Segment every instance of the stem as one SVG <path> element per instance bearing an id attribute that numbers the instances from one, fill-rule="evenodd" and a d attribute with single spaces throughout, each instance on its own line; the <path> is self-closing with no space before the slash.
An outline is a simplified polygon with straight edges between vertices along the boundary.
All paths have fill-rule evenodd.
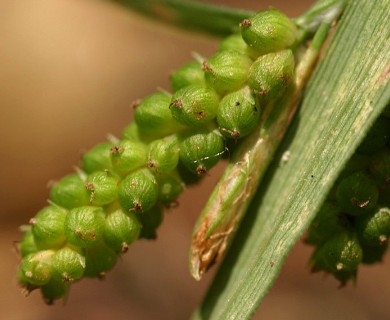
<path id="1" fill-rule="evenodd" d="M 227 35 L 232 33 L 238 31 L 240 22 L 244 19 L 255 14 L 253 11 L 201 3 L 190 0 L 114 0 L 130 8 L 138 11 L 144 14 L 181 27 L 194 29 L 218 35 Z"/>
<path id="2" fill-rule="evenodd" d="M 214 262 L 221 259 L 226 249 L 230 244 L 241 221 L 259 184 L 261 178 L 265 172 L 295 113 L 304 87 L 307 82 L 317 60 L 319 53 L 328 33 L 330 24 L 323 24 L 318 30 L 310 46 L 306 51 L 296 69 L 295 85 L 291 88 L 289 93 L 285 95 L 275 103 L 271 103 L 267 106 L 259 125 L 259 129 L 249 136 L 238 148 L 213 192 L 199 218 L 194 231 L 190 255 L 190 272 L 196 280 L 200 280 L 202 276 Z"/>
<path id="3" fill-rule="evenodd" d="M 238 24 L 244 19 L 250 17 L 256 13 L 253 11 L 201 3 L 191 0 L 113 0 L 129 8 L 140 12 L 146 15 L 180 27 L 197 30 L 217 35 L 227 35 L 239 30 Z M 301 42 L 314 34 L 321 23 L 329 23 L 336 20 L 346 6 L 347 0 L 319 0 L 305 13 L 294 19 L 295 23 L 300 27 L 301 33 L 298 42 Z"/>
<path id="4" fill-rule="evenodd" d="M 302 30 L 305 38 L 311 35 L 313 35 L 322 23 L 330 23 L 336 20 L 344 9 L 347 3 L 347 0 L 319 0 L 310 8 L 304 13 L 298 17 L 294 19 L 295 22 Z"/>

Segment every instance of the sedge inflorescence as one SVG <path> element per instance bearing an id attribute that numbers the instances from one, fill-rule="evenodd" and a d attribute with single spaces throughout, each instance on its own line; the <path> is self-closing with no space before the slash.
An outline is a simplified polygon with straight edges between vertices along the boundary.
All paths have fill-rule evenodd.
<path id="1" fill-rule="evenodd" d="M 78 172 L 65 176 L 51 187 L 49 205 L 37 213 L 24 228 L 25 234 L 19 245 L 22 258 L 18 272 L 19 283 L 29 292 L 39 288 L 45 300 L 49 303 L 66 295 L 71 284 L 85 277 L 101 277 L 114 266 L 119 256 L 127 251 L 129 246 L 137 239 L 155 239 L 156 231 L 163 218 L 163 210 L 173 204 L 186 185 L 198 181 L 245 137 L 255 130 L 265 104 L 281 96 L 294 82 L 294 55 L 292 49 L 298 33 L 295 24 L 279 11 L 274 9 L 261 12 L 241 23 L 241 34 L 235 34 L 223 40 L 217 53 L 208 59 L 190 62 L 172 74 L 170 79 L 173 93 L 158 92 L 133 103 L 135 120 L 125 129 L 122 137 L 98 144 L 84 154 Z"/>
<path id="2" fill-rule="evenodd" d="M 344 285 L 350 280 L 356 281 L 359 264 L 373 264 L 381 261 L 388 247 L 390 234 L 390 105 L 376 122 L 340 175 L 329 195 L 310 227 L 307 235 L 306 242 L 316 247 L 310 261 L 313 271 L 323 271 L 330 273 Z"/>

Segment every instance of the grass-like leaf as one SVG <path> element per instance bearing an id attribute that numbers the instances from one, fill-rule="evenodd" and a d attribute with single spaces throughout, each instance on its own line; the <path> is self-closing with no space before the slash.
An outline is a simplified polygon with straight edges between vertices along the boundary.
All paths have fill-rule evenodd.
<path id="1" fill-rule="evenodd" d="M 193 29 L 216 35 L 228 35 L 235 31 L 238 31 L 239 23 L 244 19 L 256 13 L 252 11 L 217 5 L 213 5 L 192 0 L 114 0 L 119 3 L 144 14 L 183 28 Z"/>
<path id="2" fill-rule="evenodd" d="M 222 264 L 210 289 L 203 302 L 194 315 L 194 319 L 243 319 L 250 318 L 278 275 L 288 253 L 307 227 L 320 207 L 337 176 L 382 110 L 390 100 L 390 29 L 388 23 L 390 8 L 390 2 L 386 0 L 376 1 L 350 1 L 334 36 L 305 93 L 301 108 L 287 133 L 270 169 L 265 177 L 226 257 Z M 288 161 L 281 162 L 282 154 L 289 151 Z"/>

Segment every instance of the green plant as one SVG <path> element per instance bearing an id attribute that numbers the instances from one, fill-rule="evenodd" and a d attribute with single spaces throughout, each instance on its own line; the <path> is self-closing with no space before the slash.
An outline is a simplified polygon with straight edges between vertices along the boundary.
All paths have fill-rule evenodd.
<path id="1" fill-rule="evenodd" d="M 83 249 L 83 255 L 87 261 L 94 261 L 92 265 L 97 268 L 88 268 L 84 271 L 88 274 L 95 276 L 108 269 L 112 266 L 116 256 L 112 251 L 122 251 L 134 237 L 126 237 L 131 240 L 121 242 L 119 247 L 115 241 L 115 248 L 108 248 L 102 245 L 101 239 L 108 236 L 100 230 L 106 230 L 102 226 L 101 214 L 89 206 L 90 204 L 103 205 L 109 205 L 108 209 L 109 216 L 118 211 L 119 207 L 116 203 L 110 204 L 117 194 L 119 194 L 119 202 L 126 211 L 136 215 L 141 222 L 144 226 L 140 232 L 141 236 L 148 237 L 153 237 L 156 228 L 161 220 L 161 213 L 160 208 L 161 204 L 174 200 L 176 195 L 181 191 L 182 186 L 181 178 L 187 182 L 198 179 L 198 175 L 204 174 L 224 153 L 225 147 L 213 121 L 216 116 L 214 93 L 210 94 L 210 90 L 206 90 L 199 95 L 202 88 L 198 82 L 194 87 L 186 90 L 179 88 L 176 91 L 181 93 L 171 99 L 168 94 L 162 93 L 161 96 L 162 100 L 167 100 L 171 108 L 172 117 L 184 126 L 195 127 L 182 134 L 183 127 L 179 125 L 166 126 L 166 124 L 171 115 L 171 113 L 165 113 L 168 119 L 163 117 L 161 122 L 163 126 L 159 128 L 157 123 L 157 129 L 153 130 L 149 129 L 141 135 L 135 131 L 133 126 L 127 130 L 124 136 L 126 139 L 120 142 L 116 141 L 112 141 L 110 148 L 104 149 L 102 154 L 92 158 L 93 165 L 98 165 L 89 172 L 92 175 L 95 170 L 110 170 L 114 167 L 113 173 L 109 173 L 102 171 L 96 176 L 112 181 L 117 181 L 122 180 L 122 184 L 119 190 L 115 190 L 115 182 L 112 184 L 112 188 L 106 194 L 114 196 L 99 196 L 99 184 L 94 176 L 86 178 L 83 175 L 74 177 L 75 183 L 68 187 L 60 188 L 59 191 L 53 193 L 52 197 L 55 203 L 64 200 L 60 205 L 68 209 L 73 213 L 69 216 L 87 215 L 88 219 L 83 218 L 80 220 L 88 220 L 88 226 L 93 224 L 95 230 L 91 233 L 78 227 L 78 223 L 71 229 L 70 236 L 66 236 L 71 245 L 76 245 Z M 216 62 L 211 59 L 205 63 L 202 63 L 202 67 L 208 76 L 206 78 L 207 84 L 213 86 L 216 91 L 223 94 L 230 88 L 237 89 L 236 86 L 242 85 L 242 80 L 240 80 L 241 68 L 240 68 L 237 79 L 236 75 L 232 79 L 220 77 L 213 78 L 219 73 L 214 70 L 218 67 L 218 60 L 222 55 L 215 57 Z M 54 299 L 60 296 L 57 292 L 65 292 L 62 290 L 57 291 L 59 284 L 65 282 L 59 282 L 58 277 L 54 277 L 50 280 L 46 281 L 48 277 L 43 277 L 43 280 L 30 282 L 29 285 L 43 285 L 42 289 L 43 293 L 49 300 Z M 273 103 L 278 97 L 277 92 L 270 94 L 272 88 L 279 85 L 279 88 L 284 88 L 283 84 L 273 83 L 272 78 L 270 89 L 264 86 L 253 88 L 257 100 L 269 100 Z M 245 136 L 245 134 L 241 134 L 242 130 L 236 128 L 243 123 L 239 122 L 229 128 L 222 120 L 218 120 L 218 124 L 222 127 L 221 133 L 234 140 Z M 184 176 L 180 177 L 177 172 L 171 172 L 175 167 L 175 161 L 172 163 L 163 159 L 166 154 L 173 155 L 168 157 L 168 161 L 177 157 L 181 158 L 181 164 L 197 174 L 196 175 Z M 186 107 L 186 100 L 196 92 L 196 98 L 200 98 L 206 102 L 205 108 L 196 109 L 196 113 L 191 113 L 192 110 Z M 180 151 L 176 149 L 175 143 L 168 143 L 162 142 L 156 146 L 158 140 L 149 143 L 154 139 L 164 140 L 167 134 L 176 134 L 180 131 Z M 270 113 L 270 119 L 264 123 L 264 118 L 259 120 L 265 131 L 275 128 L 278 113 Z M 176 181 L 176 185 L 174 195 L 170 197 L 169 192 L 162 192 L 163 186 L 170 185 L 165 181 Z M 64 277 L 64 272 L 60 272 L 60 279 L 70 282 L 79 278 L 79 274 L 76 271 L 73 276 L 69 276 L 72 272 L 68 271 Z M 22 242 L 22 252 L 32 250 L 31 235 L 26 232 L 26 247 L 24 250 Z M 287 98 L 298 97 L 288 90 L 281 100 L 281 106 L 285 106 Z M 126 154 L 126 150 L 129 150 L 128 144 L 138 144 L 139 150 L 133 154 Z M 270 149 L 265 155 L 266 159 L 261 162 L 267 164 L 270 160 L 270 154 L 277 147 L 272 143 Z M 289 243 L 282 251 L 285 255 L 289 248 L 296 239 L 296 233 L 292 233 Z M 42 251 L 45 253 L 42 258 L 43 262 L 50 261 L 54 256 L 53 252 Z M 147 115 L 143 129 L 149 125 L 156 123 L 151 121 L 150 115 Z M 342 160 L 338 162 L 338 167 L 352 153 L 352 149 L 347 153 L 342 156 Z M 108 258 L 99 265 L 99 261 L 95 259 L 100 254 Z M 385 104 L 388 95 L 378 102 L 378 110 Z M 378 87 L 376 92 L 380 92 L 388 82 L 383 81 Z M 138 110 L 143 110 L 142 102 L 136 109 L 136 120 L 141 121 L 137 114 Z M 264 292 L 262 289 L 260 295 L 250 303 L 254 306 Z M 162 133 L 161 128 L 168 128 L 174 128 L 172 132 Z M 67 198 L 66 195 L 75 192 L 80 196 Z M 218 214 L 219 219 L 226 221 L 230 221 L 227 216 L 222 216 Z M 26 262 L 35 262 L 39 258 L 26 258 Z M 249 57 L 253 57 L 253 50 L 246 49 Z M 151 216 L 155 219 L 146 219 L 152 211 L 157 213 Z M 271 277 L 276 277 L 277 272 L 271 272 L 267 271 Z M 81 212 L 74 211 L 73 206 L 82 208 Z M 207 301 L 201 311 L 207 313 Z M 330 181 L 321 191 L 323 195 L 325 191 L 329 186 Z M 210 126 L 201 130 L 196 127 L 201 125 Z M 145 166 L 145 163 L 150 169 L 139 170 L 138 168 Z M 270 111 L 265 107 L 262 112 L 266 114 Z M 309 214 L 305 220 L 306 226 L 310 219 Z M 332 172 L 333 180 L 336 176 L 337 170 Z M 70 247 L 68 248 L 78 254 L 77 249 Z M 99 159 L 102 159 L 103 166 L 99 167 Z M 319 196 L 316 202 L 318 207 L 321 200 Z M 147 190 L 147 192 L 137 193 L 140 189 Z M 277 261 L 272 262 L 280 266 L 281 260 Z M 88 164 L 84 164 L 83 169 L 87 171 Z M 75 199 L 80 199 L 78 203 L 71 203 Z M 307 29 L 308 36 L 310 36 L 312 30 Z M 238 58 L 243 57 L 239 54 L 233 54 Z M 244 22 L 242 26 L 248 26 L 248 22 Z M 253 166 L 253 171 L 258 169 L 258 166 Z M 244 186 L 237 184 L 238 190 Z M 113 160 L 107 162 L 107 156 Z M 307 35 L 302 35 L 301 42 Z M 188 148 L 183 147 L 187 141 Z M 270 77 L 274 73 L 271 68 Z M 271 215 L 270 221 L 276 217 Z M 287 218 L 283 223 L 290 222 Z M 200 79 L 195 76 L 195 82 Z M 285 165 L 289 166 L 291 159 Z M 91 244 L 96 240 L 96 246 Z M 21 281 L 26 281 L 21 275 Z M 290 116 L 290 112 L 287 112 L 286 116 Z M 269 140 L 274 143 L 275 138 Z M 237 308 L 232 312 L 239 312 Z M 378 115 L 380 111 L 376 111 L 376 116 Z M 326 26 L 321 28 L 326 31 Z M 313 47 L 318 53 L 318 48 Z M 291 67 L 291 62 L 286 64 Z M 218 119 L 223 119 L 221 114 Z M 276 62 L 272 60 L 272 66 Z M 169 110 L 166 107 L 161 110 Z M 171 140 L 176 141 L 175 136 Z M 66 185 L 66 181 L 60 183 Z M 254 83 L 261 83 L 259 80 Z M 245 60 L 243 64 L 245 70 Z M 247 124 L 242 127 L 247 128 Z M 85 161 L 85 163 L 90 163 L 90 161 Z M 227 201 L 225 205 L 230 205 Z M 252 146 L 249 144 L 250 151 Z M 315 176 L 318 178 L 317 171 Z M 278 126 L 284 125 L 284 122 Z M 199 146 L 194 149 L 193 146 Z M 316 211 L 313 208 L 311 212 Z M 159 115 L 164 116 L 161 112 Z M 270 254 L 271 250 L 266 253 Z M 190 97 L 190 101 L 194 100 Z M 372 115 L 372 119 L 376 117 Z M 149 144 L 148 148 L 145 144 Z"/>

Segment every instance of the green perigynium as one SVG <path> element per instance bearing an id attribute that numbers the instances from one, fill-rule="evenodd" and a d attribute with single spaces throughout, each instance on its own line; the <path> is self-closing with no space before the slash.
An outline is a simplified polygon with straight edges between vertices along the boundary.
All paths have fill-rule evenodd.
<path id="1" fill-rule="evenodd" d="M 148 143 L 149 138 L 143 139 L 144 138 L 140 133 L 140 131 L 137 124 L 135 122 L 131 122 L 123 131 L 123 135 L 121 139 L 126 140 L 142 142 Z M 111 146 L 110 149 L 111 151 Z"/>
<path id="2" fill-rule="evenodd" d="M 65 208 L 70 209 L 89 204 L 90 197 L 85 187 L 84 182 L 81 177 L 77 174 L 71 174 L 66 176 L 56 183 L 53 186 L 50 193 L 50 199 L 57 205 Z"/>
<path id="3" fill-rule="evenodd" d="M 53 278 L 46 284 L 40 287 L 41 295 L 42 293 L 43 298 L 48 305 L 53 304 L 54 301 L 58 299 L 66 297 L 66 296 L 68 292 L 70 283 L 62 281 L 61 279 Z"/>
<path id="4" fill-rule="evenodd" d="M 158 173 L 167 173 L 173 171 L 177 166 L 179 159 L 179 143 L 177 135 L 172 135 L 164 138 L 153 141 L 148 147 L 148 151 L 147 166 L 153 169 Z"/>
<path id="5" fill-rule="evenodd" d="M 371 159 L 371 161 L 369 167 L 370 172 L 375 180 L 380 184 L 380 186 L 386 185 L 390 185 L 390 151 L 388 148 L 382 150 L 374 155 Z"/>
<path id="6" fill-rule="evenodd" d="M 110 213 L 106 216 L 104 230 L 104 237 L 106 244 L 116 252 L 126 252 L 130 244 L 134 242 L 139 236 L 140 232 L 142 226 L 137 218 L 133 212 L 127 212 L 126 214 L 120 209 Z"/>
<path id="7" fill-rule="evenodd" d="M 383 258 L 388 248 L 389 241 L 388 243 L 388 241 L 383 244 L 379 246 L 367 246 L 363 244 L 361 244 L 361 245 L 363 252 L 362 264 L 371 264 L 378 263 L 383 261 Z"/>
<path id="8" fill-rule="evenodd" d="M 66 238 L 69 243 L 73 245 L 81 248 L 85 248 L 92 247 L 103 239 L 104 225 L 104 213 L 103 209 L 99 207 L 87 206 L 82 207 L 74 208 L 67 213 L 65 221 L 65 232 Z"/>
<path id="9" fill-rule="evenodd" d="M 40 249 L 53 249 L 61 247 L 65 243 L 66 239 L 64 230 L 65 222 L 67 211 L 59 207 L 51 205 L 45 208 L 38 212 L 36 216 L 30 220 L 31 230 L 33 237 L 35 245 Z"/>
<path id="10" fill-rule="evenodd" d="M 378 199 L 379 192 L 377 187 L 373 180 L 368 177 L 365 173 L 361 172 L 357 172 L 345 178 L 340 182 L 336 191 L 336 197 L 339 205 L 344 211 L 348 212 L 352 215 L 361 215 L 370 211 L 376 206 Z"/>
<path id="11" fill-rule="evenodd" d="M 140 135 L 146 137 L 158 138 L 178 132 L 182 127 L 173 119 L 169 109 L 169 105 L 171 102 L 171 96 L 165 93 L 156 93 L 142 100 L 139 104 L 135 106 L 135 114 L 134 112 L 135 119 Z"/>
<path id="12" fill-rule="evenodd" d="M 204 71 L 207 84 L 213 88 L 218 92 L 222 94 L 236 90 L 243 86 L 247 80 L 249 69 L 252 64 L 252 60 L 246 55 L 234 50 L 225 50 L 215 54 L 207 60 L 202 63 L 202 70 Z"/>
<path id="13" fill-rule="evenodd" d="M 362 250 L 359 243 L 357 239 L 354 235 L 347 232 L 343 232 L 345 233 L 340 233 L 332 237 L 323 245 L 322 250 L 324 256 L 324 260 L 325 264 L 329 267 L 331 271 L 337 274 L 339 272 L 354 272 L 362 259 Z"/>
<path id="14" fill-rule="evenodd" d="M 364 245 L 371 246 L 380 246 L 385 245 L 388 240 L 390 236 L 390 209 L 386 207 L 379 208 L 371 214 L 361 217 L 357 220 L 357 227 L 358 235 L 360 240 Z"/>
<path id="15" fill-rule="evenodd" d="M 340 233 L 344 231 L 344 227 L 341 220 L 341 213 L 340 209 L 336 206 L 330 203 L 325 203 L 320 210 L 311 224 L 306 238 L 306 242 L 315 245 L 320 245 L 324 243 L 330 237 L 336 234 Z"/>
<path id="16" fill-rule="evenodd" d="M 150 170 L 146 169 L 141 169 L 130 174 L 122 180 L 119 190 L 119 201 L 123 209 L 127 212 L 132 212 L 141 213 L 147 211 L 153 207 L 156 203 L 158 199 L 158 188 L 157 181 L 154 174 Z"/>
<path id="17" fill-rule="evenodd" d="M 86 267 L 85 258 L 82 254 L 68 247 L 64 247 L 53 254 L 51 262 L 53 277 L 54 277 L 65 282 L 73 282 L 76 280 L 80 279 L 83 275 Z"/>
<path id="18" fill-rule="evenodd" d="M 170 173 L 172 174 L 160 175 L 158 176 L 159 194 L 159 199 L 163 204 L 168 205 L 174 202 L 182 192 L 185 186 L 183 181 L 177 173 Z"/>
<path id="19" fill-rule="evenodd" d="M 106 272 L 113 268 L 118 258 L 118 254 L 112 249 L 107 246 L 104 242 L 100 242 L 95 246 L 85 249 L 85 259 L 86 267 L 84 273 L 85 276 L 90 277 L 100 277 L 100 278 L 104 277 Z"/>
<path id="20" fill-rule="evenodd" d="M 245 137 L 254 130 L 260 117 L 261 111 L 248 87 L 242 89 L 226 95 L 221 101 L 217 116 L 217 122 L 221 133 L 227 138 L 236 139 Z"/>
<path id="21" fill-rule="evenodd" d="M 297 29 L 294 23 L 286 16 L 276 9 L 270 9 L 272 10 L 261 11 L 252 17 L 241 22 L 240 26 L 243 39 L 250 47 L 261 55 L 266 53 L 279 51 L 294 44 L 297 34 Z"/>
<path id="22" fill-rule="evenodd" d="M 172 113 L 173 118 L 178 122 L 189 127 L 200 127 L 212 121 L 216 116 L 219 103 L 219 97 L 215 91 L 211 88 L 198 85 L 191 85 L 181 89 L 174 93 L 169 107 Z"/>
<path id="23" fill-rule="evenodd" d="M 257 58 L 259 56 L 258 55 L 254 50 L 250 48 L 242 38 L 241 34 L 234 34 L 232 35 L 227 37 L 221 41 L 218 51 L 236 51 L 240 53 L 245 54 L 249 57 L 253 59 Z"/>
<path id="24" fill-rule="evenodd" d="M 248 85 L 255 94 L 268 100 L 272 100 L 281 96 L 291 84 L 294 77 L 294 57 L 291 50 L 284 50 L 276 52 L 270 53 L 260 56 L 252 65 L 249 72 Z"/>
<path id="25" fill-rule="evenodd" d="M 84 154 L 82 158 L 82 169 L 87 173 L 92 173 L 96 171 L 109 170 L 113 167 L 111 162 L 110 155 L 111 155 L 110 150 L 113 144 L 109 142 L 104 142 L 98 144 Z"/>
<path id="26" fill-rule="evenodd" d="M 44 250 L 34 253 L 30 254 L 26 256 L 22 259 L 20 267 L 21 275 L 25 281 L 27 281 L 30 285 L 41 286 L 46 284 L 50 281 L 52 274 L 51 260 L 53 255 L 55 252 L 52 250 Z"/>
<path id="27" fill-rule="evenodd" d="M 36 289 L 37 286 L 35 286 L 29 283 L 28 279 L 25 275 L 24 271 L 22 269 L 22 264 L 21 262 L 17 271 L 17 280 L 22 288 L 22 293 L 27 296 L 32 290 Z"/>
<path id="28" fill-rule="evenodd" d="M 85 186 L 90 196 L 90 204 L 96 206 L 102 206 L 107 205 L 111 203 L 118 198 L 118 191 L 119 179 L 112 175 L 107 171 L 97 171 L 88 176 L 86 181 Z"/>
<path id="29" fill-rule="evenodd" d="M 142 226 L 140 234 L 140 238 L 151 239 L 156 239 L 157 235 L 156 231 L 162 222 L 163 218 L 163 214 L 161 206 L 157 205 L 151 209 L 147 211 L 146 211 L 139 215 L 139 220 Z"/>
<path id="30" fill-rule="evenodd" d="M 39 250 L 36 244 L 34 235 L 32 232 L 31 228 L 28 228 L 28 229 L 23 232 L 25 232 L 23 237 L 21 241 L 18 246 L 21 257 L 24 257 Z"/>
<path id="31" fill-rule="evenodd" d="M 116 172 L 122 175 L 125 175 L 143 166 L 146 161 L 147 149 L 146 145 L 140 142 L 136 141 L 126 140 L 122 140 L 117 144 L 111 147 L 111 158 L 113 169 Z"/>
<path id="32" fill-rule="evenodd" d="M 203 175 L 217 163 L 225 149 L 224 140 L 220 134 L 216 131 L 203 130 L 185 137 L 181 143 L 180 156 L 180 160 L 189 171 L 198 175 Z"/>
<path id="33" fill-rule="evenodd" d="M 204 74 L 202 68 L 202 64 L 197 61 L 191 61 L 172 73 L 170 77 L 170 81 L 172 89 L 175 92 L 181 89 L 190 85 L 196 85 L 205 86 L 206 84 Z"/>

